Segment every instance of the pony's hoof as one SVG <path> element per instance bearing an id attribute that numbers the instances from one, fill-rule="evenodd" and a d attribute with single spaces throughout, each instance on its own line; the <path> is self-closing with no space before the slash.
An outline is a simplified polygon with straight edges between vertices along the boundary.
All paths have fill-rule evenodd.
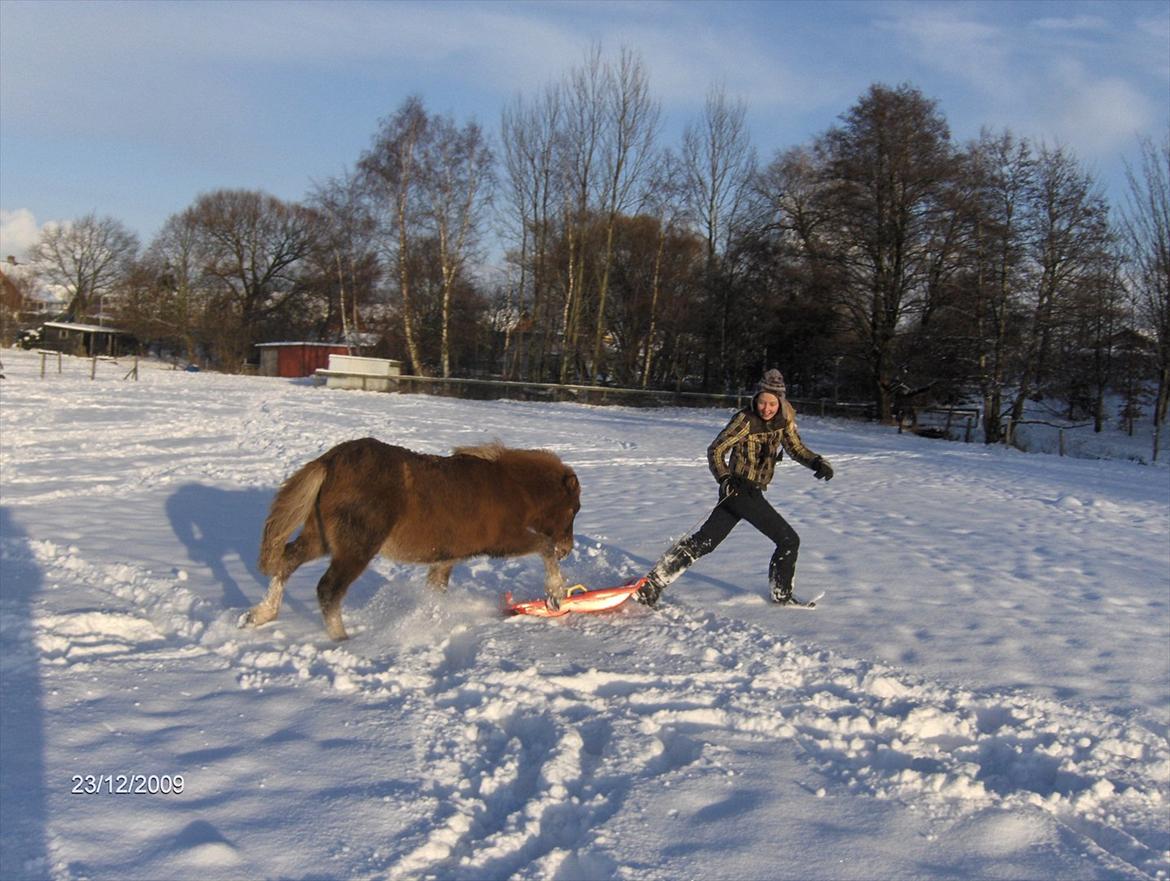
<path id="1" fill-rule="evenodd" d="M 339 642 L 347 640 L 349 636 L 343 624 L 339 619 L 326 620 L 326 631 L 328 636 L 332 639 Z"/>
<path id="2" fill-rule="evenodd" d="M 276 615 L 258 609 L 254 607 L 245 612 L 238 618 L 237 623 L 238 627 L 242 629 L 255 628 L 268 623 L 276 618 Z"/>

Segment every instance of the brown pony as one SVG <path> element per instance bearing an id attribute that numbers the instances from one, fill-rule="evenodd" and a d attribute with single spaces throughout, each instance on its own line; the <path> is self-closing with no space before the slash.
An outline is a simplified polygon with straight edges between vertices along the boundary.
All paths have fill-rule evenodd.
<path id="1" fill-rule="evenodd" d="M 332 561 L 316 588 L 328 635 L 337 641 L 347 638 L 339 607 L 348 588 L 379 552 L 396 561 L 429 564 L 428 583 L 443 591 L 457 562 L 478 555 L 501 557 L 540 553 L 546 566 L 545 591 L 554 601 L 563 598 L 566 586 L 557 562 L 572 550 L 574 518 L 580 507 L 578 477 L 555 455 L 547 451 L 508 449 L 497 444 L 456 449 L 450 457 L 422 454 L 368 438 L 341 443 L 299 469 L 278 490 L 264 527 L 259 562 L 260 571 L 272 576 L 266 597 L 245 615 L 243 625 L 258 626 L 277 618 L 286 581 L 301 564 L 328 554 Z M 300 527 L 301 533 L 292 543 L 287 540 Z"/>

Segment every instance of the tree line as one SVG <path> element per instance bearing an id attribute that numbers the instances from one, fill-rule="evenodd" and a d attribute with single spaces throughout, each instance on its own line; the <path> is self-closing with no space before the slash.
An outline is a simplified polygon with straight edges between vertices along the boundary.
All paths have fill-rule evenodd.
<path id="1" fill-rule="evenodd" d="M 988 129 L 968 143 L 955 143 L 940 106 L 912 85 L 873 85 L 822 134 L 761 161 L 751 143 L 745 104 L 715 87 L 677 144 L 663 144 L 660 108 L 639 55 L 627 49 L 609 58 L 596 46 L 559 79 L 504 106 L 495 142 L 477 123 L 433 112 L 415 95 L 381 121 L 368 147 L 342 175 L 318 184 L 297 204 L 252 189 L 207 192 L 169 219 L 146 248 L 116 219 L 91 215 L 45 231 L 28 256 L 44 280 L 68 291 L 70 319 L 106 314 L 154 349 L 227 370 L 241 369 L 257 342 L 284 339 L 346 340 L 402 361 L 416 374 L 730 391 L 745 388 L 769 365 L 783 368 L 793 395 L 870 401 L 875 417 L 890 421 L 907 402 L 978 403 L 988 443 L 1035 398 L 1061 401 L 1067 416 L 1104 423 L 1109 392 L 1122 395 L 1125 419 L 1149 415 L 1162 427 L 1170 396 L 1170 142 L 1144 140 L 1122 204 L 1110 205 L 1092 174 L 1067 148 Z"/>

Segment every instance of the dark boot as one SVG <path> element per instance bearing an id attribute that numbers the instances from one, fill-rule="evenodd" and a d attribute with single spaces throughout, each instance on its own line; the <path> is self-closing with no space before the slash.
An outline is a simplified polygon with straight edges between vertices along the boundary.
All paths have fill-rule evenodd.
<path id="1" fill-rule="evenodd" d="M 771 598 L 773 602 L 781 605 L 785 605 L 794 601 L 793 589 L 791 585 L 784 587 L 780 585 L 773 585 L 771 589 Z"/>
<path id="2" fill-rule="evenodd" d="M 793 586 L 796 552 L 796 548 L 788 548 L 783 550 L 777 549 L 770 562 L 769 571 L 769 582 L 772 601 L 783 605 L 794 601 Z"/>
<path id="3" fill-rule="evenodd" d="M 651 608 L 655 608 L 663 590 L 683 573 L 699 556 L 692 541 L 688 538 L 680 541 L 670 548 L 648 573 L 647 580 L 634 595 L 635 600 Z"/>

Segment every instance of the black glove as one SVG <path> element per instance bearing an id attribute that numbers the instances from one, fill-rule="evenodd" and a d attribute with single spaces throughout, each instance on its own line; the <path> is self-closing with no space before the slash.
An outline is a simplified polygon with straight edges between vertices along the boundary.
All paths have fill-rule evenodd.
<path id="1" fill-rule="evenodd" d="M 733 495 L 739 494 L 745 487 L 745 483 L 740 477 L 733 475 L 726 475 L 720 482 L 719 498 L 721 502 Z"/>
<path id="2" fill-rule="evenodd" d="M 814 475 L 815 479 L 831 480 L 834 475 L 834 471 L 828 461 L 819 456 L 813 461 Z"/>

